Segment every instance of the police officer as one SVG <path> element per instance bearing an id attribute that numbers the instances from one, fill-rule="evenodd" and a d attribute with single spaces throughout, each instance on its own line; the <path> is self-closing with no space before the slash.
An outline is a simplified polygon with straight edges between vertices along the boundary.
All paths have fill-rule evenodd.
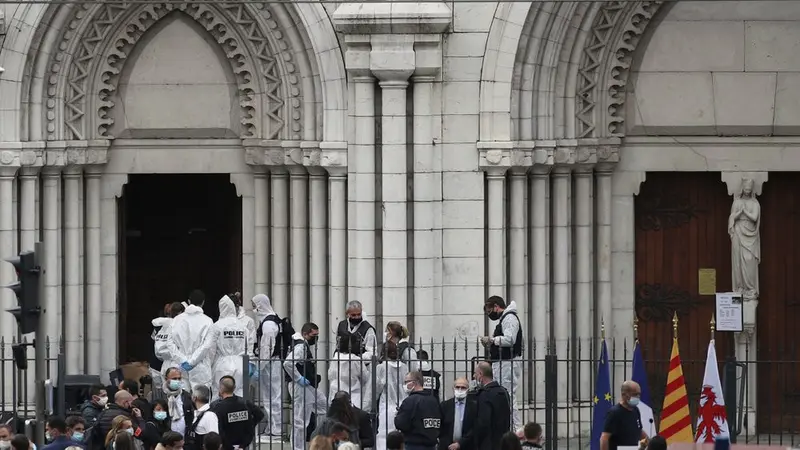
<path id="1" fill-rule="evenodd" d="M 492 337 L 482 337 L 481 341 L 488 348 L 494 380 L 508 391 L 512 405 L 512 425 L 515 430 L 522 426 L 520 413 L 516 398 L 516 391 L 521 382 L 522 368 L 523 337 L 521 323 L 517 313 L 517 304 L 513 301 L 506 305 L 505 301 L 499 296 L 491 296 L 485 302 L 484 311 L 491 321 L 498 321 Z"/>
<path id="2" fill-rule="evenodd" d="M 439 398 L 441 385 L 441 374 L 432 368 L 428 353 L 424 350 L 419 350 L 417 353 L 417 358 L 419 362 L 420 371 L 424 378 L 424 392 L 433 395 L 437 398 Z"/>
<path id="3" fill-rule="evenodd" d="M 254 439 L 256 426 L 264 417 L 264 413 L 250 401 L 246 401 L 242 398 L 233 394 L 236 388 L 235 379 L 231 376 L 223 376 L 219 382 L 219 393 L 221 400 L 213 405 L 212 411 L 218 416 L 219 430 L 223 443 L 223 450 L 246 449 Z"/>
<path id="4" fill-rule="evenodd" d="M 405 450 L 434 450 L 440 433 L 441 421 L 441 411 L 439 402 L 434 396 L 424 393 L 424 377 L 419 371 L 405 374 L 405 389 L 409 396 L 401 403 L 394 420 L 395 428 L 403 433 L 405 440 Z"/>
<path id="5" fill-rule="evenodd" d="M 347 353 L 359 355 L 365 362 L 369 362 L 373 355 L 377 355 L 377 340 L 375 328 L 368 321 L 364 319 L 362 303 L 355 301 L 351 301 L 347 303 L 346 310 L 347 319 L 340 322 L 337 329 L 337 351 L 340 353 Z"/>

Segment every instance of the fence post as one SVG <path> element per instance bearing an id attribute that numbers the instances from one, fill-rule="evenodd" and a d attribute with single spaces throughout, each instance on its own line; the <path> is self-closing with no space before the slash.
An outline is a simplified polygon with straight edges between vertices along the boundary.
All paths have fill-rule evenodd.
<path id="1" fill-rule="evenodd" d="M 552 353 L 552 347 L 545 356 L 545 435 L 546 441 L 545 445 L 547 450 L 557 450 L 557 432 L 558 428 L 557 423 L 558 418 L 557 391 L 557 356 Z"/>
<path id="2" fill-rule="evenodd" d="M 65 354 L 63 349 L 60 349 L 57 359 L 57 379 L 55 389 L 56 387 L 56 397 L 55 414 L 63 418 L 66 417 L 66 388 L 65 384 L 66 376 L 66 367 Z"/>
<path id="3" fill-rule="evenodd" d="M 724 366 L 723 383 L 723 396 L 726 407 L 726 412 L 730 438 L 730 443 L 736 443 L 738 434 L 737 413 L 738 406 L 737 401 L 737 385 L 736 381 L 737 361 L 735 356 L 728 357 Z"/>

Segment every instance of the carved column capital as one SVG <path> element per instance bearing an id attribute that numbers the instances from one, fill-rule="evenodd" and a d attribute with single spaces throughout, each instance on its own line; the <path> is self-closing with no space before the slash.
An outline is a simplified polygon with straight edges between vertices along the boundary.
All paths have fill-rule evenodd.
<path id="1" fill-rule="evenodd" d="M 324 141 L 319 144 L 321 155 L 321 166 L 332 176 L 346 176 L 348 164 L 348 143 L 341 141 Z"/>
<path id="2" fill-rule="evenodd" d="M 479 165 L 482 170 L 486 171 L 490 176 L 495 176 L 504 174 L 512 165 L 513 142 L 509 141 L 503 141 L 489 142 L 483 141 L 477 143 L 479 155 Z"/>
<path id="3" fill-rule="evenodd" d="M 742 181 L 748 179 L 753 181 L 753 192 L 756 196 L 760 196 L 763 188 L 763 184 L 768 181 L 769 172 L 764 171 L 760 172 L 721 172 L 721 180 L 727 185 L 729 195 L 734 196 L 738 196 L 741 192 Z"/>

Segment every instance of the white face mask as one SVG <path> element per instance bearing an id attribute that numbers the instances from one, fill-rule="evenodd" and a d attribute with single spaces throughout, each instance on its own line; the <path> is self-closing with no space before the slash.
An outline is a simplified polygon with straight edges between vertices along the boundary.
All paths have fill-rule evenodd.
<path id="1" fill-rule="evenodd" d="M 98 399 L 97 404 L 102 407 L 106 405 L 108 401 L 108 397 L 107 396 L 103 396 Z"/>
<path id="2" fill-rule="evenodd" d="M 0 440 L 0 449 L 7 449 L 11 448 L 11 441 L 9 440 Z"/>
<path id="3" fill-rule="evenodd" d="M 460 400 L 466 398 L 467 394 L 467 390 L 458 389 L 454 389 L 454 396 L 455 398 Z"/>
<path id="4" fill-rule="evenodd" d="M 406 383 L 405 385 L 405 389 L 406 393 L 410 393 L 413 391 L 414 387 L 414 383 Z"/>

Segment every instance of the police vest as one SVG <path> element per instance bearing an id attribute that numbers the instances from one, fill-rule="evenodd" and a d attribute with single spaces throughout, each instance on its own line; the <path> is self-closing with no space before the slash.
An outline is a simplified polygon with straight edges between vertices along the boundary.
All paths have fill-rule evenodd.
<path id="1" fill-rule="evenodd" d="M 340 353 L 345 353 L 357 355 L 362 355 L 366 352 L 365 343 L 366 335 L 369 330 L 374 328 L 369 322 L 365 320 L 360 323 L 352 333 L 349 329 L 349 324 L 347 320 L 344 320 L 339 323 L 337 331 L 337 351 Z"/>
<path id="2" fill-rule="evenodd" d="M 519 322 L 519 326 L 515 341 L 512 347 L 502 347 L 492 344 L 489 350 L 490 361 L 512 360 L 511 359 L 522 356 L 522 327 L 516 312 L 509 312 L 503 316 L 494 331 L 493 337 L 503 336 L 502 323 L 508 316 L 512 316 Z"/>
<path id="3" fill-rule="evenodd" d="M 304 340 L 293 340 L 293 347 L 302 344 L 305 348 L 305 359 L 302 361 L 296 362 L 295 366 L 297 370 L 310 384 L 310 386 L 316 388 L 318 385 L 318 379 L 317 375 L 316 364 L 313 360 L 313 355 L 311 352 L 309 347 Z M 287 375 L 287 381 L 294 381 Z"/>

